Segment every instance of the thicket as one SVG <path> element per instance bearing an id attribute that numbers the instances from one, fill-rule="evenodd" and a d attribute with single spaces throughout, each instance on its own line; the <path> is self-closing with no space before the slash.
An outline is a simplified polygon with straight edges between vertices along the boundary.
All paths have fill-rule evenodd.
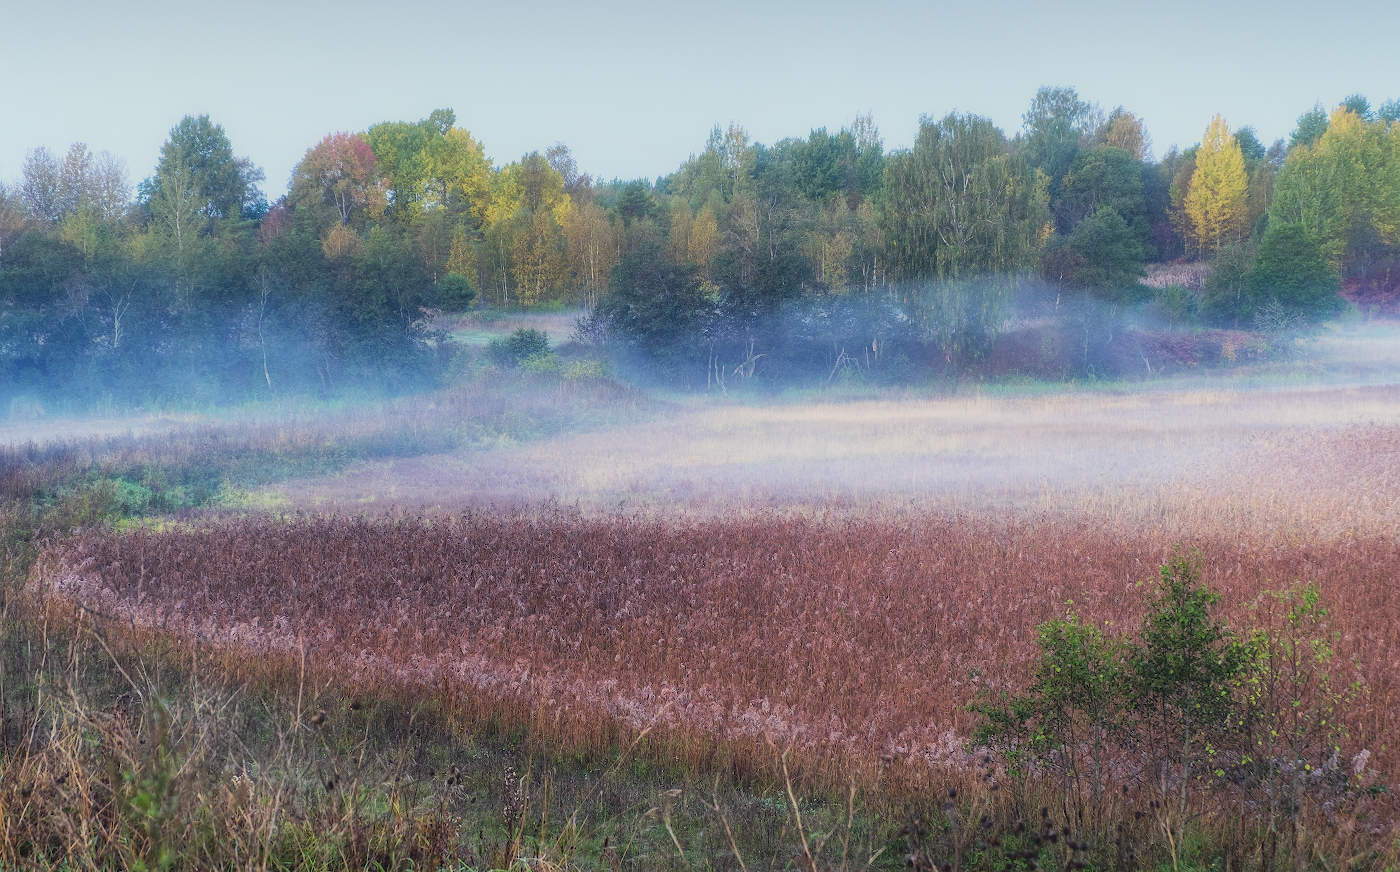
<path id="1" fill-rule="evenodd" d="M 1202 584 L 1199 567 L 1190 556 L 1178 555 L 1163 566 L 1137 633 L 1109 634 L 1072 612 L 1037 627 L 1039 655 L 1029 688 L 1009 696 L 986 695 L 971 706 L 981 718 L 973 743 L 996 754 L 1012 791 L 1022 796 L 1034 780 L 1053 784 L 1061 799 L 1059 815 L 1078 830 L 1106 834 L 1122 816 L 1125 802 L 1145 798 L 1151 824 L 1167 849 L 1172 869 L 1181 867 L 1190 829 L 1205 813 L 1218 817 L 1216 824 L 1249 836 L 1228 842 L 1227 864 L 1235 868 L 1286 868 L 1325 859 L 1322 834 L 1309 828 L 1357 827 L 1356 809 L 1388 788 L 1368 766 L 1370 751 L 1354 745 L 1346 730 L 1347 709 L 1361 703 L 1365 685 L 1334 655 L 1337 636 L 1316 585 L 1265 594 L 1262 625 L 1240 635 L 1217 614 L 1219 595 Z M 1362 845 L 1383 839 L 1381 830 L 1351 834 Z"/>
<path id="2" fill-rule="evenodd" d="M 1011 304 L 1032 273 L 1066 298 L 1096 303 L 1093 316 L 1110 332 L 1152 311 L 1169 328 L 1200 317 L 1213 326 L 1287 330 L 1331 314 L 1339 278 L 1381 273 L 1396 260 L 1400 126 L 1360 98 L 1303 116 L 1291 142 L 1265 148 L 1250 129 L 1213 121 L 1200 145 L 1152 159 L 1142 121 L 1121 106 L 1107 115 L 1068 87 L 1038 90 L 1013 137 L 972 113 L 922 119 L 912 148 L 887 152 L 871 118 L 764 145 L 736 126 L 714 129 L 701 150 L 658 181 L 594 182 L 561 144 L 497 167 L 450 110 L 326 137 L 306 150 L 285 196 L 264 196 L 259 172 L 206 115 L 176 124 L 134 200 L 117 163 L 77 143 L 61 158 L 39 149 L 29 155 L 19 184 L 0 193 L 0 401 L 64 392 L 76 402 L 137 402 L 168 394 L 206 398 L 340 387 L 364 381 L 400 388 L 434 383 L 451 357 L 439 315 L 475 302 L 504 307 L 571 304 L 587 308 L 621 364 L 647 375 L 722 388 L 736 381 L 860 377 L 901 382 L 944 370 L 973 371 L 1018 311 Z M 1221 260 L 1263 245 L 1261 260 L 1201 299 L 1177 286 L 1155 295 L 1138 284 L 1145 264 L 1189 258 Z"/>

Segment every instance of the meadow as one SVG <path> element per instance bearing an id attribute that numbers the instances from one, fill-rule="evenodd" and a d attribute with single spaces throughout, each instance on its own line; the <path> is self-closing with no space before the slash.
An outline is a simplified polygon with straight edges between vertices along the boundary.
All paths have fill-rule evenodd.
<path id="1" fill-rule="evenodd" d="M 61 756 L 74 773 L 112 766 L 85 802 L 108 853 L 54 847 L 53 860 L 153 852 L 178 832 L 217 865 L 239 865 L 217 845 L 245 845 L 265 868 L 547 868 L 859 868 L 1389 868 L 1395 861 L 1400 622 L 1400 389 L 1382 384 L 1155 384 L 1146 389 L 717 400 L 647 398 L 607 384 L 562 385 L 546 380 L 403 400 L 373 410 L 6 449 L 3 485 L 12 512 L 46 519 L 33 540 L 5 607 L 49 658 L 28 680 L 8 670 L 8 788 L 0 788 L 0 823 L 10 850 L 82 828 L 58 806 L 19 799 L 15 772 L 43 781 L 39 762 Z M 1248 753 L 1212 749 L 1214 775 L 1147 766 L 1156 739 L 1114 733 L 1105 799 L 1070 801 L 1091 779 L 1065 767 L 1093 743 L 1084 737 L 1033 760 L 1031 739 L 1011 750 L 978 738 L 996 701 L 1044 684 L 1048 626 L 1084 627 L 1128 645 L 1151 625 L 1160 567 L 1184 556 L 1219 599 L 1209 611 L 1254 653 L 1270 692 L 1239 686 L 1257 729 L 1288 714 L 1299 742 L 1263 754 L 1270 776 L 1245 775 Z M 120 785 L 154 771 L 130 742 L 156 741 L 161 717 L 183 723 L 162 791 L 180 783 L 246 823 L 217 824 L 163 807 L 136 813 Z M 239 711 L 238 727 L 220 726 L 219 710 Z"/>

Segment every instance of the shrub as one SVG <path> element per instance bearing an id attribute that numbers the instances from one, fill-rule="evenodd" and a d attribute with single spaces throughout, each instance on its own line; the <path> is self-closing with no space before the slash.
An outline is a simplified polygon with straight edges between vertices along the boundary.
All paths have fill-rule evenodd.
<path id="1" fill-rule="evenodd" d="M 572 361 L 564 366 L 562 374 L 564 379 L 571 381 L 607 378 L 608 370 L 606 363 L 600 360 L 587 359 Z"/>
<path id="2" fill-rule="evenodd" d="M 1215 614 L 1219 594 L 1202 584 L 1196 561 L 1180 553 L 1161 567 L 1156 591 L 1136 636 L 1113 638 L 1072 614 L 1040 624 L 1037 633 L 1039 656 L 1030 685 L 1021 694 L 982 695 L 969 708 L 981 717 L 973 744 L 998 754 L 1019 782 L 1033 776 L 1054 778 L 1078 826 L 1103 824 L 1111 770 L 1150 786 L 1156 796 L 1150 805 L 1175 864 L 1186 836 L 1186 824 L 1199 815 L 1191 800 L 1198 792 L 1233 788 L 1240 796 L 1234 810 L 1242 825 L 1250 816 L 1262 835 L 1267 869 L 1280 849 L 1294 850 L 1297 822 L 1309 797 L 1331 812 L 1367 784 L 1367 751 L 1356 754 L 1347 768 L 1341 760 L 1344 710 L 1358 701 L 1362 688 L 1358 680 L 1338 686 L 1330 672 L 1334 634 L 1325 624 L 1327 612 L 1314 585 L 1267 596 L 1274 608 L 1267 624 L 1242 638 Z"/>
<path id="3" fill-rule="evenodd" d="M 492 359 L 497 365 L 507 367 L 519 367 L 529 358 L 550 354 L 548 336 L 539 330 L 523 328 L 517 330 L 509 336 L 492 340 L 489 346 L 489 353 Z"/>
<path id="4" fill-rule="evenodd" d="M 1255 314 L 1260 302 L 1253 292 L 1249 280 L 1256 258 L 1256 246 L 1250 240 L 1223 246 L 1212 262 L 1209 276 L 1205 281 L 1201 304 L 1202 313 L 1213 323 L 1237 326 L 1248 324 Z"/>
<path id="5" fill-rule="evenodd" d="M 1173 322 L 1195 323 L 1200 318 L 1201 302 L 1200 296 L 1190 288 L 1177 284 L 1168 284 L 1156 290 L 1155 303 L 1164 315 Z"/>
<path id="6" fill-rule="evenodd" d="M 453 273 L 449 273 L 441 278 L 437 284 L 441 305 L 445 308 L 452 309 L 464 309 L 476 298 L 476 291 L 465 276 Z"/>
<path id="7" fill-rule="evenodd" d="M 555 374 L 560 372 L 562 367 L 559 357 L 553 353 L 532 354 L 520 362 L 520 367 L 526 371 L 537 374 Z"/>

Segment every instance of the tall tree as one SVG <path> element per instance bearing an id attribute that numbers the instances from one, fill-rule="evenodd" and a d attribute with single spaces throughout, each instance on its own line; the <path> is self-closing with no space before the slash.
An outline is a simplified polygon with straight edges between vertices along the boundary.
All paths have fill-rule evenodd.
<path id="1" fill-rule="evenodd" d="M 949 360 L 979 349 L 1002 325 L 1010 289 L 1006 276 L 1031 268 L 1048 228 L 1047 196 L 1042 179 L 1020 156 L 1012 153 L 1009 142 L 990 120 L 978 116 L 951 114 L 938 122 L 924 118 L 912 151 L 893 154 L 886 162 L 883 221 L 892 267 L 905 282 L 906 294 L 924 330 L 937 341 Z"/>
<path id="2" fill-rule="evenodd" d="M 1326 130 L 1313 145 L 1293 148 L 1277 178 L 1273 203 L 1269 211 L 1270 222 L 1299 225 L 1319 245 L 1334 266 L 1342 266 L 1375 244 L 1400 245 L 1400 128 L 1383 121 L 1368 122 L 1343 107 L 1332 115 Z"/>
<path id="3" fill-rule="evenodd" d="M 56 224 L 62 216 L 61 163 L 48 149 L 40 147 L 32 150 L 26 156 L 22 170 L 22 177 L 19 188 L 19 195 L 28 212 L 35 220 L 50 224 Z"/>
<path id="4" fill-rule="evenodd" d="M 1328 125 L 1328 113 L 1319 105 L 1300 116 L 1290 137 L 1289 148 L 1312 145 L 1325 133 Z"/>
<path id="5" fill-rule="evenodd" d="M 564 225 L 567 253 L 576 286 L 582 290 L 585 306 L 596 307 L 607 289 L 609 278 L 617 256 L 617 245 L 614 230 L 605 213 L 596 203 L 587 202 L 570 211 Z"/>
<path id="6" fill-rule="evenodd" d="M 1118 147 L 1104 145 L 1087 149 L 1080 154 L 1062 182 L 1061 195 L 1054 208 L 1061 232 L 1070 232 L 1076 224 L 1104 207 L 1112 208 L 1145 240 L 1147 230 L 1143 178 L 1143 165 L 1128 152 Z"/>
<path id="7" fill-rule="evenodd" d="M 439 137 L 430 140 L 427 149 L 426 183 L 428 188 L 426 204 L 445 211 L 450 221 L 464 220 L 473 231 L 481 226 L 491 195 L 492 167 L 482 144 L 466 130 L 454 126 Z"/>
<path id="8" fill-rule="evenodd" d="M 889 241 L 893 268 L 902 279 L 950 278 L 1021 271 L 1033 263 L 1047 220 L 1046 192 L 1024 160 L 1013 154 L 1006 138 L 990 120 L 979 116 L 951 114 L 937 123 L 925 117 L 912 150 L 891 155 L 886 164 L 884 229 Z"/>
<path id="9" fill-rule="evenodd" d="M 1098 143 L 1121 149 L 1139 161 L 1145 160 L 1150 150 L 1150 139 L 1140 118 L 1120 106 L 1114 109 L 1096 132 L 1095 138 Z"/>
<path id="10" fill-rule="evenodd" d="M 289 199 L 296 209 L 326 214 L 330 221 L 323 219 L 317 222 L 321 228 L 332 221 L 349 226 L 353 219 L 377 214 L 385 205 L 384 190 L 379 177 L 375 156 L 367 140 L 362 135 L 340 132 L 330 134 L 310 149 L 293 170 Z"/>
<path id="11" fill-rule="evenodd" d="M 1099 126 L 1100 114 L 1096 107 L 1080 98 L 1076 90 L 1070 87 L 1042 87 L 1037 92 L 1023 117 L 1024 131 L 1023 148 L 1030 165 L 1043 171 L 1050 180 L 1052 194 L 1056 192 L 1059 182 L 1074 161 L 1082 145 L 1090 139 Z"/>
<path id="12" fill-rule="evenodd" d="M 213 123 L 208 115 L 185 116 L 170 132 L 169 137 L 162 147 L 155 175 L 142 184 L 142 199 L 148 202 L 159 196 L 163 179 L 170 177 L 169 169 L 178 165 L 188 177 L 193 190 L 199 201 L 199 212 L 205 217 L 215 219 L 236 219 L 244 217 L 258 217 L 262 195 L 257 186 L 264 174 L 246 158 L 236 157 L 231 143 L 222 126 Z"/>
<path id="13" fill-rule="evenodd" d="M 1192 237 L 1202 250 L 1218 251 L 1225 243 L 1239 238 L 1245 229 L 1248 182 L 1244 160 L 1239 144 L 1230 132 L 1224 118 L 1218 115 L 1210 122 L 1196 157 L 1196 164 L 1184 203 L 1185 212 L 1190 221 Z"/>

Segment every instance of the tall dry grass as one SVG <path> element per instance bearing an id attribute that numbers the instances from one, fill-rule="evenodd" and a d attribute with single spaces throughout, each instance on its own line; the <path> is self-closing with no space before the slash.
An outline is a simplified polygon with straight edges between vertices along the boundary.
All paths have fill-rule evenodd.
<path id="1" fill-rule="evenodd" d="M 771 760 L 772 748 L 794 747 L 808 772 L 915 785 L 973 765 L 964 745 L 973 721 L 965 707 L 980 690 L 1021 686 L 1034 656 L 1035 626 L 1069 608 L 1106 629 L 1131 628 L 1141 619 L 1145 594 L 1138 586 L 1179 544 L 1161 537 L 1127 538 L 1093 524 L 1051 520 L 997 522 L 957 516 L 816 521 L 799 517 L 682 523 L 550 514 L 535 517 L 480 513 L 451 518 L 378 520 L 315 517 L 237 521 L 201 529 L 85 534 L 51 546 L 36 565 L 31 589 L 54 615 L 97 615 L 114 631 L 172 636 L 222 652 L 225 670 L 245 674 L 305 660 L 343 687 L 405 686 L 430 689 L 476 715 L 525 722 L 569 745 L 608 745 L 627 732 L 655 725 L 674 738 L 676 751 L 697 765 L 721 751 L 752 761 Z M 1266 592 L 1301 580 L 1316 581 L 1330 605 L 1338 669 L 1365 682 L 1366 702 L 1343 713 L 1353 743 L 1370 751 L 1373 767 L 1393 773 L 1400 683 L 1392 666 L 1400 643 L 1400 543 L 1382 536 L 1297 544 L 1201 536 L 1194 540 L 1207 583 L 1223 593 L 1226 614 L 1238 627 L 1253 624 Z"/>

